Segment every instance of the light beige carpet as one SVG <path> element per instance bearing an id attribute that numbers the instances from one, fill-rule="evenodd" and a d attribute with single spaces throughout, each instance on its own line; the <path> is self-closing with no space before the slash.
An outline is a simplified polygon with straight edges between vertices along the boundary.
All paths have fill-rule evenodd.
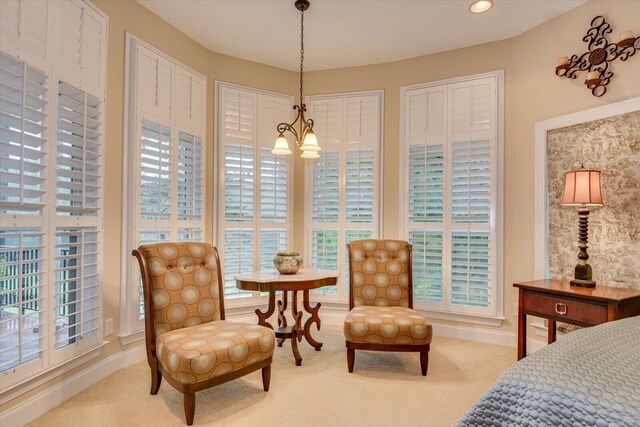
<path id="1" fill-rule="evenodd" d="M 316 352 L 305 342 L 301 342 L 302 367 L 295 366 L 288 341 L 275 353 L 270 392 L 262 391 L 260 371 L 242 378 L 198 393 L 194 425 L 231 426 L 280 426 L 451 426 L 485 392 L 505 369 L 514 363 L 516 353 L 514 348 L 436 337 L 433 339 L 428 376 L 421 377 L 418 354 L 356 351 L 355 373 L 349 375 L 346 365 L 346 351 L 341 330 L 336 327 L 326 327 L 314 336 L 325 343 L 322 351 Z M 34 421 L 30 426 L 184 426 L 182 395 L 164 381 L 157 396 L 149 395 L 149 369 L 145 361 L 116 372 Z"/>

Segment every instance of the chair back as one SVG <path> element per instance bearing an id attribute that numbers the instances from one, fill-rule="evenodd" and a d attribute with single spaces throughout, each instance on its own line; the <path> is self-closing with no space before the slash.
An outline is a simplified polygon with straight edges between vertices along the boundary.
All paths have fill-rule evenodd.
<path id="1" fill-rule="evenodd" d="M 153 344 L 158 336 L 166 332 L 213 321 L 224 319 L 223 285 L 218 250 L 209 244 L 198 242 L 164 242 L 155 244 L 143 245 L 132 252 L 139 262 L 144 293 L 145 327 L 147 334 L 152 334 L 146 338 Z"/>
<path id="2" fill-rule="evenodd" d="M 356 240 L 347 245 L 349 258 L 350 298 L 350 309 L 357 306 L 399 306 L 413 308 L 412 279 L 411 253 L 412 247 L 408 242 L 397 240 L 369 240 Z"/>

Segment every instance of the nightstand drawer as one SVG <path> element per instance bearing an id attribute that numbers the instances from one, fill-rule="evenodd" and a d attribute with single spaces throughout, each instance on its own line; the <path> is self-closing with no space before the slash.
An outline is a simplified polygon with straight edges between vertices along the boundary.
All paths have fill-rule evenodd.
<path id="1" fill-rule="evenodd" d="M 590 302 L 533 292 L 525 292 L 524 303 L 524 309 L 529 314 L 572 323 L 578 323 L 584 325 L 596 325 L 607 322 L 608 318 L 608 308 L 606 304 L 595 302 Z"/>

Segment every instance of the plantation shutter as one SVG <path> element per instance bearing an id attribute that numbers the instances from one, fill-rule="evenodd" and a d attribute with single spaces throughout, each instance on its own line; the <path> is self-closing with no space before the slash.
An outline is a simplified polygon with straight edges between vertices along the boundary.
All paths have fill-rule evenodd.
<path id="1" fill-rule="evenodd" d="M 314 161 L 308 190 L 310 194 L 311 225 L 308 237 L 312 262 L 315 267 L 337 270 L 341 272 L 338 288 L 326 287 L 315 292 L 334 296 L 338 299 L 346 299 L 348 295 L 348 258 L 345 248 L 346 244 L 357 239 L 378 237 L 378 193 L 380 174 L 378 163 L 380 148 L 380 95 L 367 95 L 349 96 L 336 95 L 311 98 L 310 111 L 315 123 L 314 129 L 322 147 L 319 158 Z"/>
<path id="2" fill-rule="evenodd" d="M 55 322 L 56 326 L 55 343 L 55 348 L 59 349 L 96 335 L 100 324 L 101 287 L 98 278 L 98 270 L 99 266 L 98 257 L 98 232 L 96 227 L 86 227 L 82 228 L 58 228 L 56 234 L 56 281 L 55 302 L 56 313 Z"/>
<path id="3" fill-rule="evenodd" d="M 47 62 L 50 43 L 48 31 L 49 27 L 48 23 L 52 8 L 50 1 L 42 0 L 37 2 L 25 0 L 1 0 L 0 5 L 0 30 L 1 50 L 41 69 L 45 69 Z"/>
<path id="4" fill-rule="evenodd" d="M 178 142 L 178 189 L 177 193 L 178 203 L 178 221 L 201 221 L 203 214 L 204 197 L 203 182 L 204 176 L 202 164 L 203 151 L 202 142 L 202 138 L 180 131 Z"/>
<path id="5" fill-rule="evenodd" d="M 139 214 L 142 219 L 163 220 L 168 221 L 170 217 L 172 191 L 171 186 L 171 157 L 170 153 L 171 137 L 171 129 L 158 123 L 142 119 L 140 149 L 140 177 Z"/>
<path id="6" fill-rule="evenodd" d="M 254 270 L 254 252 L 256 241 L 254 222 L 256 214 L 255 155 L 257 100 L 256 93 L 222 86 L 220 93 L 222 106 L 223 128 L 221 141 L 224 159 L 224 230 L 224 270 L 225 296 L 236 297 L 249 297 L 251 293 L 238 290 L 235 285 L 234 275 Z"/>
<path id="7" fill-rule="evenodd" d="M 444 259 L 443 249 L 445 197 L 444 193 L 445 177 L 445 155 L 447 135 L 446 120 L 447 109 L 445 87 L 437 87 L 408 92 L 405 101 L 405 123 L 408 146 L 407 185 L 408 218 L 409 222 L 408 240 L 413 246 L 413 278 L 414 296 L 417 301 L 425 301 L 431 303 L 439 303 L 443 301 Z"/>
<path id="8" fill-rule="evenodd" d="M 60 3 L 60 11 L 59 24 L 57 28 L 57 46 L 55 58 L 55 63 L 59 79 L 64 81 L 95 96 L 102 94 L 104 90 L 104 65 L 106 37 L 106 22 L 94 9 L 84 3 L 76 1 L 65 1 Z"/>
<path id="9" fill-rule="evenodd" d="M 0 370 L 5 385 L 11 387 L 63 362 L 101 343 L 101 249 L 102 141 L 107 19 L 86 1 L 46 1 L 5 0 L 0 2 L 0 215 L 4 216 L 0 229 L 0 306 L 2 329 L 0 336 Z M 72 256 L 77 238 L 83 239 L 83 249 L 76 258 Z"/>
<path id="10" fill-rule="evenodd" d="M 224 171 L 224 178 L 222 183 L 221 214 L 225 221 L 221 224 L 221 234 L 224 238 L 224 256 L 225 296 L 251 298 L 251 292 L 240 291 L 236 288 L 234 276 L 240 273 L 257 270 L 274 270 L 273 259 L 276 252 L 287 249 L 291 230 L 290 211 L 291 183 L 290 157 L 278 156 L 271 153 L 276 136 L 276 128 L 279 123 L 291 122 L 292 98 L 224 84 L 219 85 L 219 140 L 222 148 L 221 167 Z"/>
<path id="11" fill-rule="evenodd" d="M 2 347 L 0 345 L 0 372 L 4 372 L 16 367 L 41 358 L 45 349 L 44 340 L 47 329 L 44 322 L 47 303 L 44 275 L 46 271 L 46 248 L 44 244 L 44 235 L 40 228 L 9 228 L 1 227 L 0 232 L 0 268 L 4 272 L 0 277 L 0 300 L 3 314 L 7 316 L 3 323 Z"/>
<path id="12" fill-rule="evenodd" d="M 0 187 L 2 194 L 0 201 L 0 213 L 24 214 L 39 213 L 44 206 L 45 186 L 46 126 L 46 116 L 48 78 L 45 74 L 23 62 L 0 53 L 0 145 L 2 153 L 0 157 Z"/>
<path id="13" fill-rule="evenodd" d="M 450 101 L 451 181 L 451 304 L 464 307 L 466 311 L 474 312 L 478 309 L 493 310 L 495 286 L 493 275 L 493 253 L 492 248 L 495 244 L 495 237 L 491 235 L 491 209 L 494 202 L 496 164 L 493 160 L 492 149 L 495 145 L 496 133 L 495 79 L 490 78 L 450 85 L 448 89 Z"/>
<path id="14" fill-rule="evenodd" d="M 139 45 L 137 58 L 138 76 L 137 82 L 138 86 L 138 115 L 142 118 L 169 126 L 172 124 L 172 109 L 174 108 L 173 95 L 173 82 L 174 76 L 173 65 L 170 61 L 147 48 L 143 46 Z"/>
<path id="15" fill-rule="evenodd" d="M 176 113 L 177 127 L 181 130 L 191 133 L 201 134 L 203 128 L 203 112 L 206 95 L 205 91 L 206 87 L 204 80 L 178 65 L 176 68 Z"/>
<path id="16" fill-rule="evenodd" d="M 99 208 L 100 188 L 101 184 L 100 175 L 101 154 L 100 145 L 101 102 L 96 98 L 64 82 L 60 82 L 58 86 L 58 127 L 56 152 L 56 174 L 58 178 L 56 182 L 56 209 L 58 214 L 78 216 L 89 215 L 95 215 Z"/>
<path id="17" fill-rule="evenodd" d="M 496 207 L 497 166 L 495 159 L 497 136 L 496 77 L 489 77 L 423 88 L 405 90 L 404 156 L 406 176 L 405 208 L 407 215 L 407 235 L 413 247 L 414 291 L 416 300 L 425 307 L 469 314 L 495 315 L 495 260 L 496 246 L 495 231 L 492 225 Z"/>

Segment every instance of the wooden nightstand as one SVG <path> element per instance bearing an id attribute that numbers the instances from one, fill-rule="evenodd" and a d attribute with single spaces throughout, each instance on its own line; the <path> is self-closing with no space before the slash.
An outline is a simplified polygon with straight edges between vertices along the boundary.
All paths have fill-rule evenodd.
<path id="1" fill-rule="evenodd" d="M 548 339 L 549 345 L 556 340 L 556 321 L 564 322 L 581 326 L 593 326 L 607 322 L 629 317 L 640 315 L 640 290 L 635 289 L 617 288 L 599 285 L 594 288 L 571 287 L 568 280 L 547 279 L 527 282 L 516 283 L 512 286 L 519 288 L 518 333 L 518 349 L 517 356 L 519 360 L 526 356 L 526 335 L 527 329 L 526 318 L 527 314 L 547 319 L 549 332 Z"/>

